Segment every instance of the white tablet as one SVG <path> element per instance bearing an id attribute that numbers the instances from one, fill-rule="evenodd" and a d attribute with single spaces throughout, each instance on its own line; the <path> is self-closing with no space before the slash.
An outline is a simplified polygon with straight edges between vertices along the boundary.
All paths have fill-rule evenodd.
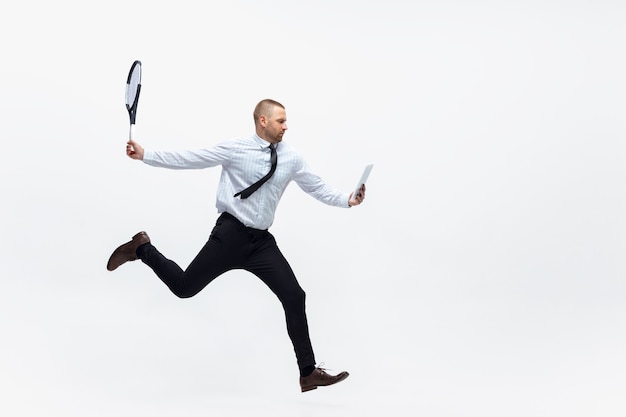
<path id="1" fill-rule="evenodd" d="M 352 198 L 355 198 L 361 188 L 366 182 L 371 171 L 373 167 L 373 164 L 368 164 L 365 168 L 361 177 L 352 195 Z"/>

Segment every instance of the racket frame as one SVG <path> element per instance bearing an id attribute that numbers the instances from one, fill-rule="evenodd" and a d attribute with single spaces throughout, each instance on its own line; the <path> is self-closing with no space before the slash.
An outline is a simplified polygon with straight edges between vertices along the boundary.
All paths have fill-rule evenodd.
<path id="1" fill-rule="evenodd" d="M 130 70 L 128 74 L 126 85 L 126 107 L 128 111 L 129 115 L 130 124 L 129 139 L 133 140 L 135 129 L 135 125 L 138 102 L 140 94 L 141 89 L 141 85 L 142 67 L 141 61 L 135 60 L 131 66 Z M 136 87 L 135 95 L 132 103 L 129 104 L 129 94 L 132 88 L 131 81 L 133 81 L 133 76 L 135 73 L 135 71 L 138 71 L 138 76 L 139 78 Z"/>

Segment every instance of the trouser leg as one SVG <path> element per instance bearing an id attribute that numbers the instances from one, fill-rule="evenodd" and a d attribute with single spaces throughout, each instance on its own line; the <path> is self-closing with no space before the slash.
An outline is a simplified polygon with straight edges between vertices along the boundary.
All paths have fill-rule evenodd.
<path id="1" fill-rule="evenodd" d="M 153 270 L 156 274 L 177 297 L 186 298 L 194 296 L 219 275 L 231 269 L 241 267 L 242 259 L 247 243 L 247 235 L 231 222 L 219 217 L 208 240 L 195 258 L 185 270 L 162 254 L 151 244 L 144 245 L 138 249 L 137 254 L 140 259 Z"/>
<path id="2" fill-rule="evenodd" d="M 315 358 L 310 339 L 305 307 L 306 294 L 300 286 L 289 264 L 277 246 L 274 237 L 268 232 L 263 232 L 263 236 L 255 238 L 261 240 L 259 247 L 246 262 L 245 269 L 253 273 L 261 279 L 279 299 L 284 309 L 288 334 L 292 342 L 298 365 L 301 371 L 306 368 L 315 365 Z"/>

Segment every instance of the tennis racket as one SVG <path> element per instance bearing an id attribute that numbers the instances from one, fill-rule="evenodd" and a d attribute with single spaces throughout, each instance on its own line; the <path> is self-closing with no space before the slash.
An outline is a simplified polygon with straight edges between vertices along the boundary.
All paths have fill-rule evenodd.
<path id="1" fill-rule="evenodd" d="M 136 115 L 139 96 L 141 88 L 141 62 L 137 59 L 132 65 L 128 75 L 126 86 L 126 107 L 128 111 L 130 120 L 130 126 L 129 139 L 133 140 L 134 135 Z"/>

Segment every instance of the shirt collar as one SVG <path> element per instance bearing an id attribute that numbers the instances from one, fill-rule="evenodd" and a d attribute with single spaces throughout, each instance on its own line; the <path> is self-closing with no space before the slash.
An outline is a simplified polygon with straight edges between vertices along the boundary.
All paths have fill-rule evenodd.
<path id="1" fill-rule="evenodd" d="M 255 133 L 255 134 L 252 135 L 252 140 L 256 143 L 262 148 L 269 148 L 270 145 L 272 145 L 271 143 L 263 139 Z M 277 144 L 273 146 L 276 148 L 277 146 Z"/>

